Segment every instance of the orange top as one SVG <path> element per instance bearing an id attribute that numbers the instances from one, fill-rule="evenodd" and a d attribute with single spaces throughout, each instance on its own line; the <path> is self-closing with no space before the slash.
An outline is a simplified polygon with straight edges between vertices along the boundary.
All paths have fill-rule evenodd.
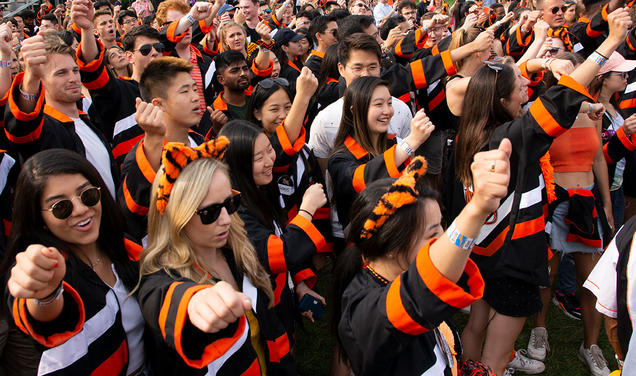
<path id="1" fill-rule="evenodd" d="M 593 167 L 594 158 L 600 147 L 600 141 L 595 127 L 579 127 L 570 129 L 554 140 L 550 149 L 550 160 L 555 172 L 582 172 L 591 171 Z"/>

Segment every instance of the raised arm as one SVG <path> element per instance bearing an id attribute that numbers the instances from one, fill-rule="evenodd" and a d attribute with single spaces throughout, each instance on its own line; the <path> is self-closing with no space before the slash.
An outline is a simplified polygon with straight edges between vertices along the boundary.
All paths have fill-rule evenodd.
<path id="1" fill-rule="evenodd" d="M 90 0 L 73 0 L 71 11 L 71 19 L 75 25 L 81 29 L 81 52 L 84 62 L 90 62 L 97 58 L 99 51 L 93 28 L 92 20 L 94 13 L 93 5 Z"/>
<path id="2" fill-rule="evenodd" d="M 318 81 L 309 68 L 303 67 L 301 72 L 296 81 L 296 95 L 293 100 L 292 106 L 285 120 L 284 126 L 288 137 L 293 145 L 300 135 L 303 127 L 303 122 L 310 101 L 318 85 Z"/>

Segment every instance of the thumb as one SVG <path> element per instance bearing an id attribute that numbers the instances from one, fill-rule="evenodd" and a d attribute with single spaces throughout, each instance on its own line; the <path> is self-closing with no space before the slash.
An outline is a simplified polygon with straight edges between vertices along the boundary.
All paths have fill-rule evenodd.
<path id="1" fill-rule="evenodd" d="M 500 144 L 497 150 L 503 151 L 507 156 L 509 159 L 512 152 L 512 145 L 509 139 L 505 138 L 500 142 Z"/>
<path id="2" fill-rule="evenodd" d="M 248 296 L 243 293 L 239 293 L 241 300 L 243 304 L 243 308 L 247 311 L 252 309 L 252 305 L 251 300 Z"/>
<path id="3" fill-rule="evenodd" d="M 138 108 L 142 101 L 141 98 L 137 97 L 136 100 L 135 106 L 137 110 L 137 108 Z"/>

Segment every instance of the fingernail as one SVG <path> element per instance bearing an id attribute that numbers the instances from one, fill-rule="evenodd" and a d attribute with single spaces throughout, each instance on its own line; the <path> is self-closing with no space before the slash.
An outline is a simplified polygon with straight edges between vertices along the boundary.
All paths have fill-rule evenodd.
<path id="1" fill-rule="evenodd" d="M 54 268 L 57 268 L 58 267 L 58 263 L 56 262 L 54 266 Z"/>

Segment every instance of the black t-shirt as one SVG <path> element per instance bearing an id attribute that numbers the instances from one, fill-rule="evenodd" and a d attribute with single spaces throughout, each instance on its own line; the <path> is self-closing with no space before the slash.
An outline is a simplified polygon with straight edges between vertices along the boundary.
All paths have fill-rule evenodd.
<path id="1" fill-rule="evenodd" d="M 259 39 L 260 41 L 260 36 L 256 31 L 256 30 L 251 28 L 246 24 L 244 24 L 245 29 L 247 34 L 248 39 L 248 43 L 256 43 Z"/>

